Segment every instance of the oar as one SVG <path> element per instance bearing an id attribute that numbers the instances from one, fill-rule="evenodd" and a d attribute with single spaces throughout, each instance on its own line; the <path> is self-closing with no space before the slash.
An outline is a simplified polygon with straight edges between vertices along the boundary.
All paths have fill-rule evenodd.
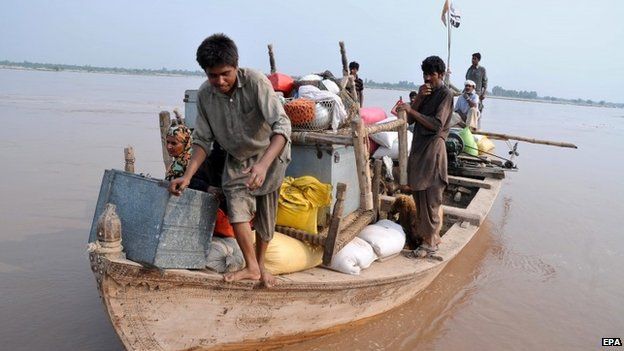
<path id="1" fill-rule="evenodd" d="M 479 130 L 472 133 L 475 134 L 484 135 L 490 137 L 494 139 L 505 140 L 514 140 L 527 142 L 537 144 L 549 145 L 554 146 L 564 147 L 577 149 L 578 148 L 575 144 L 564 142 L 553 141 L 536 139 L 534 138 L 525 137 L 491 132 L 483 131 Z"/>

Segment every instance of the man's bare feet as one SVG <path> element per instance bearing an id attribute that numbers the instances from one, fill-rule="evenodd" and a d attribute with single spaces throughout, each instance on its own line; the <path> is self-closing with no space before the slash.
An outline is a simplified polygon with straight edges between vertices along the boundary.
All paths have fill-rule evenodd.
<path id="1" fill-rule="evenodd" d="M 265 269 L 261 269 L 261 276 L 260 278 L 263 284 L 266 288 L 271 288 L 275 286 L 276 284 L 276 278 L 269 272 Z"/>
<path id="2" fill-rule="evenodd" d="M 245 268 L 243 269 L 235 272 L 229 273 L 224 274 L 224 280 L 227 282 L 231 282 L 248 279 L 251 280 L 258 280 L 262 277 L 259 270 L 250 270 L 249 268 Z"/>

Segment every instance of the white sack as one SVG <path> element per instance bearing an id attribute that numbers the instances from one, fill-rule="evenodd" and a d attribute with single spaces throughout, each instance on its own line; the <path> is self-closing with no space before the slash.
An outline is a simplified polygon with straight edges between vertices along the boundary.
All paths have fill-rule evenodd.
<path id="1" fill-rule="evenodd" d="M 388 156 L 395 160 L 398 160 L 399 150 L 399 142 L 397 138 L 393 143 L 391 148 L 381 146 L 377 149 L 373 155 L 373 158 L 378 159 L 385 157 L 383 156 Z M 409 131 L 407 131 L 407 144 L 408 154 L 411 147 L 413 134 Z"/>
<path id="2" fill-rule="evenodd" d="M 333 92 L 331 93 L 338 94 L 340 91 L 340 89 L 337 84 L 333 81 L 329 79 L 326 79 L 322 81 L 322 83 L 328 91 Z"/>
<path id="3" fill-rule="evenodd" d="M 382 220 L 374 224 L 366 227 L 358 234 L 358 237 L 369 243 L 378 257 L 383 258 L 391 256 L 400 252 L 404 247 L 406 239 L 406 235 L 401 226 L 389 220 Z"/>
<path id="4" fill-rule="evenodd" d="M 398 132 L 378 132 L 380 133 L 369 134 L 370 138 L 375 141 L 379 145 L 387 148 L 391 148 L 394 142 L 394 141 L 398 139 Z M 376 123 L 376 124 L 380 124 L 389 122 L 397 119 L 397 117 L 389 117 L 385 119 Z"/>
<path id="5" fill-rule="evenodd" d="M 341 249 L 333 258 L 329 268 L 341 272 L 354 275 L 358 275 L 362 269 L 368 268 L 377 257 L 371 246 L 367 242 L 362 239 L 356 237 Z"/>

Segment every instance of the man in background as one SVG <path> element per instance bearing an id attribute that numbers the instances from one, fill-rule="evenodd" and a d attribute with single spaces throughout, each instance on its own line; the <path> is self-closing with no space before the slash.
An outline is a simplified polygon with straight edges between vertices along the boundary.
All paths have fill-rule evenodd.
<path id="1" fill-rule="evenodd" d="M 487 90 L 488 79 L 485 67 L 480 65 L 481 58 L 481 54 L 477 52 L 472 55 L 472 65 L 468 69 L 466 75 L 466 80 L 471 80 L 476 83 L 475 88 L 476 93 L 479 97 L 479 111 L 482 112 L 483 106 L 483 101 L 485 98 Z"/>
<path id="2" fill-rule="evenodd" d="M 356 61 L 352 61 L 349 65 L 350 74 L 354 76 L 355 78 L 355 88 L 358 98 L 360 105 L 360 107 L 363 107 L 363 92 L 364 86 L 363 82 L 361 78 L 359 78 L 358 73 L 360 65 Z"/>
<path id="3" fill-rule="evenodd" d="M 478 128 L 480 116 L 480 111 L 478 110 L 479 98 L 475 91 L 476 85 L 472 80 L 467 80 L 464 85 L 465 88 L 462 94 L 458 97 L 452 119 L 451 126 L 457 124 L 460 120 L 473 131 L 477 130 Z"/>

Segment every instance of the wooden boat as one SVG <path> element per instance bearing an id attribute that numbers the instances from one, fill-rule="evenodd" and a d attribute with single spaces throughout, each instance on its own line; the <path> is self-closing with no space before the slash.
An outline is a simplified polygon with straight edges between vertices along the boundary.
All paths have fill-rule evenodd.
<path id="1" fill-rule="evenodd" d="M 498 194 L 502 181 L 501 177 L 466 177 L 450 176 L 450 183 L 474 194 L 465 207 L 456 207 L 449 203 L 443 205 L 445 230 L 437 256 L 423 259 L 410 258 L 403 254 L 375 263 L 359 275 L 349 275 L 320 267 L 276 277 L 278 284 L 273 289 L 264 289 L 255 281 L 223 282 L 223 275 L 205 270 L 159 269 L 144 266 L 126 259 L 122 252 L 119 226 L 104 223 L 108 230 L 98 231 L 98 240 L 90 249 L 90 263 L 103 302 L 114 329 L 127 350 L 194 350 L 271 348 L 332 332 L 341 327 L 393 309 L 410 300 L 427 287 L 472 238 L 487 215 Z M 357 118 L 351 124 L 352 135 L 324 135 L 320 133 L 302 133 L 293 136 L 293 142 L 335 143 L 352 145 L 355 151 L 360 187 L 360 209 L 342 218 L 340 198 L 344 188 L 339 194 L 327 232 L 314 238 L 325 247 L 325 262 L 363 227 L 379 216 L 384 217 L 392 206 L 394 198 L 379 192 L 379 161 L 375 165 L 372 178 L 365 145 L 367 134 L 386 130 L 399 130 L 400 156 L 399 164 L 401 183 L 406 180 L 407 140 L 405 115 L 397 121 L 365 128 Z M 133 156 L 127 156 L 130 167 L 133 163 Z M 294 232 L 294 236 L 307 234 Z"/>
<path id="2" fill-rule="evenodd" d="M 128 350 L 192 350 L 268 348 L 298 341 L 304 338 L 332 332 L 334 328 L 385 312 L 399 306 L 413 298 L 428 285 L 474 236 L 497 196 L 501 183 L 500 179 L 487 178 L 481 182 L 474 182 L 481 186 L 468 206 L 464 209 L 445 206 L 445 223 L 455 221 L 446 232 L 438 254 L 443 260 L 409 258 L 402 255 L 374 264 L 357 276 L 340 273 L 323 268 L 317 268 L 276 277 L 279 285 L 272 289 L 261 288 L 257 282 L 246 281 L 226 283 L 220 274 L 203 271 L 177 270 L 160 270 L 144 267 L 108 250 L 97 249 L 90 253 L 91 266 L 108 315 L 117 334 Z"/>

